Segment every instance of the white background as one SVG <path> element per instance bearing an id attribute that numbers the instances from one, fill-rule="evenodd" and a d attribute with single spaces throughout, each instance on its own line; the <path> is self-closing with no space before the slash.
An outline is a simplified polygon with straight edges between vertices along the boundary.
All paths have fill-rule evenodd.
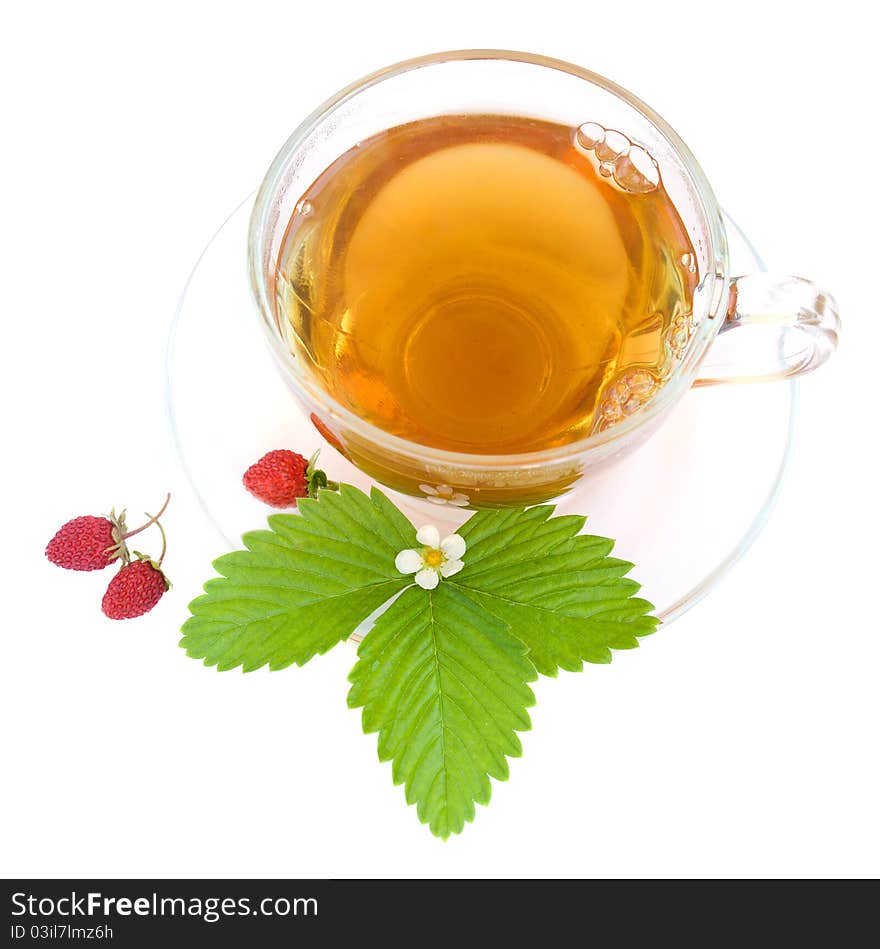
<path id="1" fill-rule="evenodd" d="M 854 3 L 554 2 L 185 3 L 18 3 L 5 12 L 0 44 L 3 145 L 0 149 L 4 418 L 2 618 L 2 871 L 13 876 L 876 876 L 880 870 L 878 751 L 877 364 L 878 78 L 876 36 Z M 380 66 L 426 52 L 461 47 L 522 48 L 576 62 L 617 80 L 653 105 L 689 142 L 724 204 L 757 242 L 772 270 L 806 274 L 836 291 L 846 323 L 842 347 L 830 366 L 804 382 L 797 453 L 776 513 L 752 551 L 711 596 L 681 620 L 608 666 L 541 682 L 523 757 L 461 837 L 441 844 L 419 824 L 345 699 L 350 646 L 285 673 L 219 674 L 187 659 L 177 647 L 179 625 L 218 551 L 169 449 L 162 408 L 162 362 L 166 336 L 181 286 L 210 233 L 258 181 L 278 147 L 307 112 L 346 83 Z M 134 513 L 152 506 L 170 488 L 168 569 L 176 586 L 150 616 L 121 625 L 102 618 L 98 604 L 108 574 L 67 574 L 46 563 L 42 549 L 61 521 L 126 503 Z"/>

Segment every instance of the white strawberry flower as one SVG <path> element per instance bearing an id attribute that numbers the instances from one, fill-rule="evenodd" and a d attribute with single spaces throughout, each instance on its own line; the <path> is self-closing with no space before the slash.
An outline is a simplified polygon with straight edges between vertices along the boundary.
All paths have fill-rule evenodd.
<path id="1" fill-rule="evenodd" d="M 419 489 L 426 495 L 426 499 L 434 504 L 443 505 L 450 505 L 456 507 L 466 507 L 469 503 L 469 499 L 467 495 L 456 491 L 450 486 L 445 484 L 441 484 L 434 486 L 426 484 L 420 484 Z"/>
<path id="2" fill-rule="evenodd" d="M 438 528 L 432 525 L 426 525 L 417 530 L 416 540 L 423 545 L 420 549 L 405 549 L 396 554 L 395 567 L 403 574 L 413 573 L 416 584 L 427 590 L 435 589 L 441 578 L 448 578 L 459 572 L 464 566 L 462 559 L 466 549 L 466 542 L 459 534 L 451 534 L 441 540 Z"/>

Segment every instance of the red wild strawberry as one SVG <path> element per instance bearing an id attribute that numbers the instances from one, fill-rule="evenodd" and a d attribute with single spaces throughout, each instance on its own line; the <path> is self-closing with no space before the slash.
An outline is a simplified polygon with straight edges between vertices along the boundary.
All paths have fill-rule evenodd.
<path id="1" fill-rule="evenodd" d="M 335 482 L 329 482 L 323 472 L 314 467 L 317 457 L 317 451 L 308 461 L 301 455 L 289 450 L 283 449 L 268 452 L 246 471 L 242 480 L 245 487 L 254 496 L 265 503 L 278 508 L 295 507 L 299 498 L 315 497 L 318 488 L 327 487 L 335 490 L 338 486 Z"/>
<path id="2" fill-rule="evenodd" d="M 125 564 L 130 559 L 125 541 L 155 523 L 167 507 L 169 495 L 158 514 L 140 527 L 132 531 L 126 531 L 125 510 L 118 517 L 113 511 L 108 517 L 88 516 L 77 517 L 63 525 L 50 541 L 45 552 L 51 562 L 68 569 L 86 571 L 102 569 L 120 558 Z"/>
<path id="3" fill-rule="evenodd" d="M 169 582 L 157 564 L 148 559 L 140 559 L 123 566 L 112 579 L 102 600 L 102 610 L 107 617 L 116 620 L 138 617 L 150 611 L 159 601 L 170 586 Z"/>
<path id="4" fill-rule="evenodd" d="M 116 531 L 116 526 L 109 518 L 93 516 L 80 516 L 69 521 L 60 528 L 50 541 L 45 552 L 47 557 L 52 563 L 68 569 L 84 571 L 103 569 L 117 558 L 120 538 Z"/>

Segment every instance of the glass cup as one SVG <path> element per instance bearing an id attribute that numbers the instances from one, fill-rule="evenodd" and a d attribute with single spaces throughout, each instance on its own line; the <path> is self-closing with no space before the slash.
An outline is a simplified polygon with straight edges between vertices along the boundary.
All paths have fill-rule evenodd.
<path id="1" fill-rule="evenodd" d="M 347 87 L 309 116 L 288 139 L 266 174 L 252 212 L 249 235 L 249 276 L 262 324 L 282 375 L 325 439 L 370 477 L 400 492 L 462 507 L 491 507 L 529 504 L 557 497 L 582 478 L 633 451 L 653 433 L 690 386 L 787 379 L 817 368 L 837 346 L 839 320 L 834 298 L 805 279 L 762 274 L 731 276 L 722 214 L 707 179 L 686 145 L 659 115 L 627 91 L 589 70 L 541 56 L 508 51 L 470 50 L 429 55 L 385 68 Z M 638 373 L 604 399 L 598 428 L 588 437 L 546 450 L 504 455 L 458 453 L 415 443 L 379 429 L 332 399 L 285 339 L 284 321 L 276 309 L 276 268 L 286 228 L 304 192 L 330 164 L 359 142 L 391 127 L 440 115 L 469 113 L 526 116 L 564 124 L 575 130 L 578 147 L 593 151 L 602 171 L 627 188 L 654 165 L 689 234 L 695 252 L 688 264 L 697 279 L 691 322 L 681 329 L 674 367 L 657 390 L 646 393 Z"/>

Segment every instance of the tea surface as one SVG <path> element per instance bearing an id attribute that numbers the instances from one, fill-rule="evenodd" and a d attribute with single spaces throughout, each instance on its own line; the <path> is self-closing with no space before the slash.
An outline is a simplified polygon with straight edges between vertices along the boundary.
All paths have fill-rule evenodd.
<path id="1" fill-rule="evenodd" d="M 279 259 L 276 291 L 281 329 L 297 358 L 309 360 L 323 387 L 344 406 L 384 430 L 432 447 L 479 453 L 511 453 L 543 449 L 581 438 L 636 410 L 658 387 L 688 335 L 694 284 L 693 250 L 682 222 L 661 184 L 647 193 L 628 193 L 610 178 L 593 153 L 577 145 L 576 130 L 542 121 L 505 116 L 466 115 L 440 117 L 394 128 L 359 144 L 332 164 L 304 194 L 289 225 Z"/>

